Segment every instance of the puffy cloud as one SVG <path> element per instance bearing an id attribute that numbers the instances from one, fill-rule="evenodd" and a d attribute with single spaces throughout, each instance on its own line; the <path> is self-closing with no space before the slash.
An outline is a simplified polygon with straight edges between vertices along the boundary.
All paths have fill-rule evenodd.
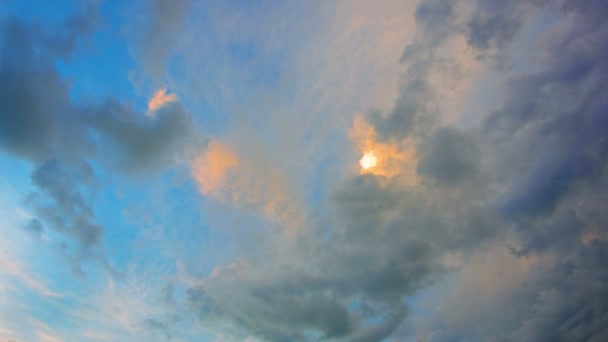
<path id="1" fill-rule="evenodd" d="M 418 169 L 419 172 L 426 175 L 442 185 L 450 185 L 464 181 L 472 181 L 479 178 L 480 175 L 478 170 L 479 158 L 479 150 L 476 143 L 473 138 L 465 134 L 449 128 L 443 128 L 437 131 L 429 143 Z"/>
<path id="2" fill-rule="evenodd" d="M 146 72 L 156 80 L 160 80 L 163 75 L 164 71 L 172 50 L 176 43 L 176 37 L 184 23 L 187 19 L 192 0 L 181 0 L 177 1 L 163 0 L 154 0 L 150 1 L 139 2 L 133 10 L 132 16 L 135 20 L 126 26 L 127 35 L 137 37 L 140 45 L 136 46 L 132 46 L 134 55 L 140 60 Z"/>
<path id="3" fill-rule="evenodd" d="M 464 266 L 461 276 L 475 290 L 451 293 L 450 298 L 436 303 L 443 307 L 436 312 L 427 336 L 430 340 L 443 341 L 466 338 L 474 340 L 603 340 L 606 336 L 606 315 L 605 286 L 601 286 L 605 272 L 600 265 L 606 253 L 604 224 L 605 216 L 604 195 L 606 187 L 605 133 L 598 128 L 605 125 L 604 113 L 608 105 L 601 89 L 605 88 L 605 79 L 600 76 L 606 68 L 605 54 L 608 37 L 605 25 L 596 25 L 594 13 L 604 11 L 591 1 L 580 7 L 563 3 L 560 22 L 554 24 L 539 37 L 538 54 L 532 68 L 506 77 L 503 102 L 482 122 L 482 131 L 474 138 L 481 144 L 474 150 L 480 158 L 474 173 L 476 182 L 484 180 L 495 195 L 495 202 L 502 218 L 513 227 L 509 240 L 501 240 L 511 249 L 511 254 L 500 259 L 510 262 L 504 265 L 482 252 L 478 256 L 487 258 L 487 267 L 498 273 L 496 277 L 505 279 L 498 284 L 487 281 L 483 271 L 470 273 L 471 266 Z M 509 35 L 495 38 L 506 43 Z M 482 295 L 486 292 L 491 292 L 486 303 Z M 463 313 L 463 302 L 467 303 L 468 309 Z M 452 157 L 444 156 L 441 161 L 449 161 Z M 467 156 L 453 151 L 451 155 Z M 518 267 L 523 263 L 528 263 L 524 269 Z M 515 15 L 519 8 L 506 15 Z"/>

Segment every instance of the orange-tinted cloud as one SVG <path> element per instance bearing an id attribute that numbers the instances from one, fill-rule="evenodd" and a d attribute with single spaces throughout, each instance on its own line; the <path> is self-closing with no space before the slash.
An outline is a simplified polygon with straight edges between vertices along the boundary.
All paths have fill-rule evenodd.
<path id="1" fill-rule="evenodd" d="M 410 137 L 398 142 L 388 141 L 384 142 L 378 141 L 375 128 L 371 125 L 362 117 L 359 116 L 354 119 L 353 125 L 349 133 L 350 138 L 361 153 L 362 161 L 365 166 L 360 168 L 360 174 L 370 174 L 385 177 L 389 179 L 394 178 L 398 178 L 407 186 L 414 186 L 418 184 L 418 176 L 417 172 L 418 160 L 414 141 Z M 373 163 L 365 162 L 370 159 L 370 155 L 374 158 Z"/>
<path id="2" fill-rule="evenodd" d="M 168 103 L 173 102 L 177 100 L 177 96 L 173 93 L 169 94 L 166 93 L 167 90 L 163 88 L 158 90 L 148 102 L 148 109 L 147 113 L 149 115 Z"/>
<path id="3" fill-rule="evenodd" d="M 302 224 L 303 215 L 293 190 L 284 171 L 272 163 L 269 159 L 259 155 L 239 154 L 232 148 L 217 141 L 212 141 L 206 150 L 201 153 L 192 163 L 192 174 L 198 184 L 200 192 L 217 200 L 230 203 L 238 207 L 245 206 L 253 208 L 272 221 L 279 224 L 286 233 L 295 233 Z"/>
<path id="4" fill-rule="evenodd" d="M 212 141 L 204 152 L 195 159 L 192 165 L 193 175 L 199 186 L 199 190 L 206 195 L 217 195 L 217 192 L 225 186 L 228 171 L 235 167 L 238 163 L 237 157 L 233 150 L 226 146 L 216 141 Z"/>

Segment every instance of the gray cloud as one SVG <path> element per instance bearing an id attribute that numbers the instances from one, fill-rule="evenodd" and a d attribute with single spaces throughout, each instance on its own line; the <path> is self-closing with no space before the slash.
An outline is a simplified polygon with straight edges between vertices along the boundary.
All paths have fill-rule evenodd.
<path id="1" fill-rule="evenodd" d="M 180 103 L 172 103 L 162 108 L 155 113 L 155 118 L 151 119 L 118 102 L 108 101 L 94 113 L 91 117 L 87 118 L 87 124 L 111 143 L 118 149 L 119 155 L 115 161 L 119 167 L 132 171 L 153 170 L 171 163 L 179 153 L 191 129 L 191 118 Z"/>
<path id="2" fill-rule="evenodd" d="M 512 250 L 523 263 L 537 257 L 544 261 L 527 273 L 524 283 L 514 285 L 501 300 L 501 311 L 496 313 L 496 306 L 477 308 L 486 314 L 458 327 L 439 318 L 428 336 L 433 341 L 448 341 L 457 339 L 484 340 L 568 341 L 577 340 L 601 341 L 607 337 L 608 309 L 605 281 L 606 233 L 606 178 L 607 172 L 606 117 L 608 98 L 605 94 L 608 44 L 608 26 L 597 21 L 597 13 L 605 13 L 604 6 L 596 2 L 585 2 L 577 6 L 567 1 L 562 7 L 564 20 L 545 34 L 537 47 L 543 53 L 532 71 L 509 77 L 505 83 L 503 104 L 484 121 L 479 139 L 485 144 L 481 149 L 492 166 L 486 165 L 497 188 L 508 189 L 497 196 L 502 218 L 515 227 L 510 239 L 520 246 Z M 456 307 L 442 314 L 444 318 L 459 314 Z M 476 325 L 484 328 L 472 329 Z"/>
<path id="3" fill-rule="evenodd" d="M 503 103 L 486 117 L 479 128 L 461 131 L 443 127 L 437 119 L 444 114 L 434 103 L 440 96 L 432 87 L 432 74 L 456 63 L 439 55 L 441 42 L 453 35 L 465 35 L 469 46 L 483 54 L 491 50 L 495 57 L 508 59 L 503 50 L 515 39 L 527 17 L 527 10 L 539 10 L 543 2 L 520 2 L 495 9 L 492 1 L 482 1 L 468 17 L 458 19 L 451 4 L 439 2 L 423 3 L 415 14 L 429 41 L 416 41 L 405 50 L 403 60 L 408 67 L 395 108 L 387 114 L 372 112 L 368 116 L 383 139 L 418 138 L 421 157 L 419 172 L 423 177 L 422 192 L 404 188 L 396 182 L 368 175 L 345 180 L 334 188 L 329 203 L 331 215 L 317 221 L 317 225 L 300 234 L 296 249 L 262 266 L 254 262 L 240 268 L 233 266 L 214 273 L 188 291 L 187 305 L 206 322 L 230 322 L 244 337 L 249 333 L 274 341 L 325 339 L 379 341 L 394 335 L 407 315 L 406 299 L 442 277 L 447 266 L 444 261 L 452 255 L 474 255 L 488 244 L 513 245 L 514 258 L 547 257 L 554 261 L 533 269 L 522 284 L 504 297 L 505 320 L 490 312 L 478 322 L 466 321 L 467 328 L 452 326 L 438 319 L 428 337 L 432 340 L 601 340 L 606 337 L 607 312 L 604 260 L 606 256 L 605 207 L 606 180 L 606 111 L 608 107 L 605 82 L 607 41 L 606 26 L 593 19 L 600 3 L 588 2 L 580 6 L 567 2 L 562 6 L 565 22 L 544 36 L 540 47 L 542 61 L 528 72 L 515 75 L 504 74 Z M 450 311 L 447 315 L 459 316 L 459 311 Z M 470 328 L 481 324 L 487 329 Z M 458 72 L 447 75 L 457 79 Z"/>
<path id="4" fill-rule="evenodd" d="M 486 239 L 490 234 L 479 234 L 497 221 L 479 219 L 482 215 L 491 216 L 484 207 L 477 211 L 468 208 L 468 204 L 453 200 L 420 196 L 404 189 L 395 184 L 383 185 L 374 176 L 358 176 L 339 185 L 331 199 L 333 215 L 324 220 L 324 225 L 299 237 L 298 246 L 293 252 L 268 265 L 260 265 L 241 263 L 216 271 L 199 285 L 189 289 L 187 303 L 205 322 L 228 321 L 238 329 L 258 335 L 266 340 L 279 341 L 325 339 L 364 341 L 379 341 L 390 336 L 399 326 L 407 313 L 405 299 L 427 285 L 443 272 L 442 258 L 446 253 L 461 249 L 464 241 L 470 242 Z M 457 212 L 462 222 L 450 222 L 449 216 Z M 321 231 L 327 236 L 322 242 L 317 236 Z M 300 261 L 306 262 L 300 267 L 296 266 Z M 460 230 L 458 225 L 470 226 Z M 428 205 L 433 202 L 441 203 L 436 205 Z"/>
<path id="5" fill-rule="evenodd" d="M 63 246 L 64 252 L 72 258 L 73 269 L 78 276 L 84 274 L 80 268 L 79 261 L 83 259 L 93 259 L 98 257 L 105 262 L 101 248 L 101 240 L 104 232 L 104 228 L 95 223 L 95 216 L 87 195 L 86 190 L 95 181 L 93 169 L 86 161 L 75 161 L 63 162 L 53 159 L 44 162 L 35 169 L 31 176 L 33 184 L 38 188 L 38 192 L 33 193 L 28 196 L 26 203 L 34 209 L 37 218 L 32 220 L 28 226 L 37 229 L 41 234 L 46 228 L 70 238 Z"/>
<path id="6" fill-rule="evenodd" d="M 475 142 L 472 138 L 452 129 L 444 128 L 436 132 L 436 134 L 432 139 L 428 151 L 424 152 L 423 159 L 419 167 L 418 171 L 422 174 L 429 176 L 442 185 L 451 185 L 466 180 L 479 179 L 478 167 L 479 151 Z"/>
<path id="7" fill-rule="evenodd" d="M 147 172 L 154 171 L 173 162 L 187 140 L 190 129 L 190 116 L 178 102 L 160 110 L 154 119 L 110 98 L 101 104 L 76 102 L 70 98 L 70 85 L 55 68 L 56 61 L 68 59 L 76 45 L 84 43 L 99 20 L 93 4 L 57 25 L 35 26 L 25 24 L 12 17 L 4 18 L 0 24 L 0 31 L 2 46 L 0 54 L 0 82 L 4 85 L 0 91 L 0 149 L 36 164 L 31 179 L 37 191 L 29 196 L 26 202 L 32 205 L 37 216 L 27 226 L 29 230 L 40 233 L 48 229 L 59 233 L 76 245 L 74 252 L 63 246 L 65 252 L 73 256 L 75 270 L 79 269 L 77 260 L 95 255 L 105 264 L 102 245 L 103 227 L 97 224 L 89 197 L 95 182 L 95 172 L 87 160 L 95 160 L 101 166 L 117 167 L 130 172 Z"/>
<path id="8" fill-rule="evenodd" d="M 608 336 L 608 329 L 606 325 L 608 318 L 608 301 L 606 301 L 608 290 L 604 284 L 608 279 L 608 274 L 605 266 L 608 261 L 608 245 L 603 241 L 595 241 L 586 247 L 578 249 L 555 265 L 554 268 L 538 277 L 532 277 L 530 292 L 534 294 L 532 305 L 524 305 L 523 317 L 520 327 L 510 335 L 514 339 L 536 341 L 552 340 L 557 341 L 604 341 Z"/>

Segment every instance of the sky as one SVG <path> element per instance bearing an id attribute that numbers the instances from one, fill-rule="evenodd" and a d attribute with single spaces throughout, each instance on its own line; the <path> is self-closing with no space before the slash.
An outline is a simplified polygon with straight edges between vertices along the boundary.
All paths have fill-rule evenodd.
<path id="1" fill-rule="evenodd" d="M 608 337 L 608 9 L 603 0 L 339 0 L 323 1 L 101 0 L 69 1 L 0 0 L 0 341 L 281 341 L 607 341 Z"/>

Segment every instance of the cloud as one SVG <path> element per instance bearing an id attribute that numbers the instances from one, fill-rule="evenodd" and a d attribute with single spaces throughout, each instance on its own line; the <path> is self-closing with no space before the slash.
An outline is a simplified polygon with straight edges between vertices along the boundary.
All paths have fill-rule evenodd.
<path id="1" fill-rule="evenodd" d="M 422 161 L 418 168 L 419 172 L 431 178 L 441 185 L 451 185 L 463 181 L 479 180 L 479 150 L 475 141 L 464 133 L 448 128 L 442 128 L 435 133 L 435 135 L 428 144 L 427 150 L 424 151 Z"/>
<path id="2" fill-rule="evenodd" d="M 216 141 L 211 141 L 205 151 L 194 160 L 192 165 L 193 175 L 198 183 L 200 192 L 206 195 L 212 195 L 218 191 L 226 185 L 227 173 L 238 164 L 238 160 L 236 154 L 229 148 Z"/>
<path id="3" fill-rule="evenodd" d="M 154 171 L 175 162 L 187 139 L 190 128 L 190 116 L 177 101 L 157 110 L 157 118 L 150 118 L 111 98 L 101 103 L 81 102 L 72 99 L 69 82 L 61 76 L 56 66 L 57 61 L 69 58 L 77 46 L 84 43 L 98 21 L 95 4 L 91 4 L 62 22 L 46 27 L 26 24 L 13 17 L 2 18 L 0 33 L 3 46 L 0 58 L 0 82 L 5 85 L 0 92 L 0 149 L 36 165 L 30 179 L 37 190 L 28 197 L 27 202 L 32 205 L 37 215 L 27 226 L 35 232 L 54 231 L 67 240 L 58 242 L 64 252 L 72 256 L 74 270 L 80 274 L 79 259 L 95 256 L 107 267 L 103 254 L 102 238 L 105 228 L 96 223 L 90 188 L 94 187 L 96 171 L 90 164 L 94 160 L 98 165 L 131 173 Z"/>
<path id="4" fill-rule="evenodd" d="M 285 233 L 293 236 L 303 223 L 304 218 L 298 198 L 289 182 L 288 178 L 278 166 L 273 164 L 272 159 L 258 151 L 239 152 L 225 144 L 212 139 L 205 150 L 192 161 L 192 175 L 197 182 L 200 192 L 217 200 L 228 203 L 238 208 L 251 207 L 273 222 L 278 224 Z"/>
<path id="5" fill-rule="evenodd" d="M 278 255 L 272 264 L 250 265 L 242 272 L 235 272 L 238 268 L 230 267 L 223 271 L 217 271 L 189 290 L 187 302 L 205 322 L 229 321 L 237 331 L 258 332 L 259 336 L 267 340 L 306 339 L 307 331 L 315 331 L 325 338 L 341 338 L 357 340 L 380 340 L 391 335 L 408 312 L 402 300 L 423 286 L 442 268 L 440 257 L 456 237 L 450 233 L 450 225 L 446 224 L 436 208 L 427 207 L 420 203 L 420 199 L 404 190 L 398 191 L 391 187 L 384 188 L 372 175 L 362 175 L 343 185 L 332 202 L 337 211 L 337 219 L 328 219 L 330 230 L 324 232 L 330 236 L 321 242 L 316 235 L 299 237 L 299 243 L 291 253 Z M 382 245 L 381 249 L 369 247 Z"/>
<path id="6" fill-rule="evenodd" d="M 167 0 L 155 0 L 144 2 L 135 8 L 132 9 L 135 20 L 125 27 L 126 36 L 135 36 L 141 45 L 135 47 L 132 52 L 142 64 L 147 73 L 155 80 L 159 80 L 163 75 L 167 63 L 172 51 L 176 44 L 180 29 L 187 20 L 192 1 L 188 0 L 171 1 Z"/>
<path id="7" fill-rule="evenodd" d="M 199 4 L 156 1 L 144 6 L 146 20 L 134 23 L 140 42 L 133 50 L 155 81 L 166 76 L 183 99 L 207 99 L 230 116 L 200 117 L 200 121 L 221 121 L 213 139 L 188 162 L 190 176 L 197 182 L 208 224 L 235 217 L 247 224 L 248 234 L 234 234 L 223 248 L 229 250 L 216 268 L 189 273 L 181 263 L 165 285 L 135 276 L 122 283 L 111 278 L 91 310 L 80 311 L 80 325 L 106 317 L 99 329 L 87 329 L 87 336 L 105 336 L 106 330 L 116 329 L 122 339 L 145 332 L 168 340 L 195 316 L 201 331 L 209 328 L 221 340 L 312 340 L 359 341 L 406 340 L 417 334 L 432 341 L 469 340 L 604 340 L 607 336 L 608 305 L 606 300 L 608 148 L 606 135 L 608 36 L 605 6 L 593 1 L 428 1 L 415 5 L 389 1 L 371 4 L 353 1 L 231 11 L 231 4 L 208 8 Z M 8 20 L 0 69 L 0 81 L 12 86 L 0 91 L 0 148 L 35 165 L 31 177 L 35 189 L 27 200 L 36 215 L 28 226 L 32 233 L 57 239 L 76 264 L 93 256 L 103 262 L 103 227 L 98 225 L 92 201 L 99 168 L 124 171 L 127 176 L 159 170 L 181 156 L 193 122 L 184 106 L 161 89 L 153 118 L 111 98 L 100 103 L 79 103 L 71 98 L 68 84 L 55 68 L 55 61 L 69 55 L 81 34 L 54 35 Z M 492 74 L 499 93 L 496 105 L 468 126 L 464 103 L 472 87 L 485 87 L 481 74 Z M 373 153 L 377 164 L 362 171 L 356 163 L 364 153 Z M 191 241 L 197 263 L 209 256 L 198 241 Z M 427 290 L 428 310 L 421 314 L 417 303 Z M 228 207 L 230 212 L 208 210 L 209 201 Z M 177 34 L 189 19 L 201 24 Z M 208 71 L 218 82 L 200 82 Z M 171 78 L 187 70 L 182 83 Z M 167 68 L 173 53 L 180 56 Z"/>
<path id="8" fill-rule="evenodd" d="M 475 138 L 479 144 L 474 153 L 484 161 L 467 173 L 477 175 L 476 181 L 485 180 L 493 191 L 500 216 L 514 228 L 508 240 L 499 240 L 511 249 L 511 254 L 500 259 L 510 263 L 504 265 L 480 251 L 477 258 L 486 258 L 487 266 L 498 272 L 495 279 L 504 278 L 499 284 L 487 280 L 487 272 L 468 273 L 472 266 L 464 266 L 461 278 L 470 284 L 475 300 L 468 300 L 464 292 L 452 293 L 446 301 L 437 301 L 443 310 L 436 312 L 432 327 L 426 335 L 430 340 L 443 341 L 466 338 L 484 340 L 603 340 L 606 336 L 606 314 L 605 287 L 591 285 L 603 282 L 604 272 L 599 266 L 605 256 L 605 229 L 600 221 L 605 219 L 603 202 L 606 183 L 605 134 L 596 128 L 605 122 L 603 114 L 608 106 L 606 97 L 601 94 L 606 85 L 601 75 L 606 68 L 605 54 L 608 37 L 605 25 L 592 24 L 595 11 L 604 11 L 594 4 L 573 8 L 564 3 L 561 20 L 550 27 L 538 38 L 540 54 L 531 69 L 506 76 L 502 103 L 488 115 L 482 124 L 482 130 Z M 441 150 L 451 154 L 438 159 L 444 162 L 467 154 L 451 149 L 462 144 L 454 142 Z M 491 293 L 487 298 L 498 303 L 488 304 L 478 297 L 487 292 Z M 467 310 L 463 312 L 462 304 L 451 305 L 461 300 L 467 303 Z M 510 35 L 495 38 L 504 43 L 511 39 Z M 522 263 L 528 264 L 521 272 L 517 271 Z"/>
<path id="9" fill-rule="evenodd" d="M 166 105 L 177 100 L 177 96 L 174 94 L 167 94 L 165 89 L 160 89 L 154 93 L 153 97 L 149 100 L 148 105 L 148 115 L 152 115 L 153 112 Z"/>

